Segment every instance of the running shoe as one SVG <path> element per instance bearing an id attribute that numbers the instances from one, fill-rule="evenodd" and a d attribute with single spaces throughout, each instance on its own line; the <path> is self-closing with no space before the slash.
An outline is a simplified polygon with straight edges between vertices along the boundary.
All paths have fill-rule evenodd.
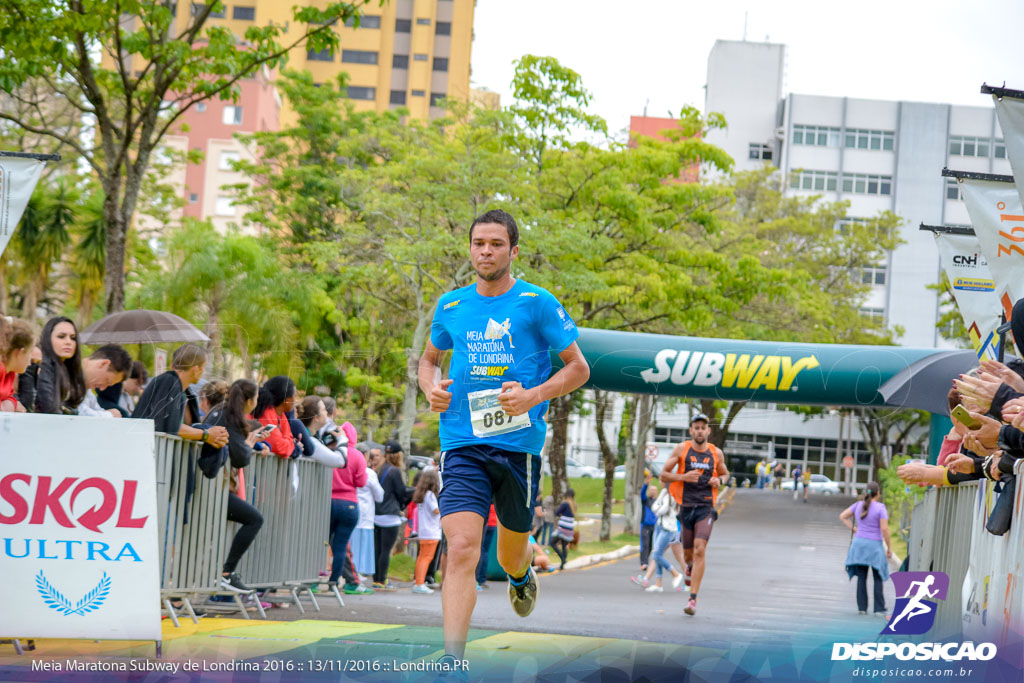
<path id="1" fill-rule="evenodd" d="M 421 594 L 431 594 L 435 591 L 425 585 L 414 585 L 411 590 L 412 593 Z"/>
<path id="2" fill-rule="evenodd" d="M 687 605 L 684 609 L 684 613 L 691 616 L 695 615 L 696 609 L 696 600 L 692 598 L 688 601 Z"/>
<path id="3" fill-rule="evenodd" d="M 369 595 L 374 594 L 374 590 L 368 588 L 360 584 L 353 584 L 349 585 L 346 585 L 344 589 L 344 593 L 350 595 Z"/>
<path id="4" fill-rule="evenodd" d="M 684 573 L 679 573 L 674 576 L 672 581 L 672 585 L 673 589 L 679 590 L 684 579 Z"/>
<path id="5" fill-rule="evenodd" d="M 651 585 L 644 589 L 646 591 L 644 592 L 661 593 L 664 591 L 663 587 L 655 584 L 656 585 Z"/>
<path id="6" fill-rule="evenodd" d="M 526 576 L 524 584 L 517 586 L 512 584 L 510 576 L 509 585 L 509 597 L 513 608 L 517 615 L 524 617 L 528 616 L 533 610 L 536 604 L 538 592 L 538 584 L 535 572 L 531 566 Z"/>
<path id="7" fill-rule="evenodd" d="M 439 673 L 435 680 L 441 682 L 459 682 L 468 681 L 468 675 L 466 671 L 459 667 L 459 661 L 453 655 L 445 654 L 435 662 L 435 668 Z"/>
<path id="8" fill-rule="evenodd" d="M 241 581 L 239 576 L 236 572 L 232 572 L 227 576 L 222 576 L 220 581 L 222 587 L 233 590 L 247 592 L 253 590 Z"/>
<path id="9" fill-rule="evenodd" d="M 630 576 L 630 580 L 634 583 L 640 586 L 645 588 L 650 585 L 648 581 L 644 575 L 639 575 L 634 576 Z"/>

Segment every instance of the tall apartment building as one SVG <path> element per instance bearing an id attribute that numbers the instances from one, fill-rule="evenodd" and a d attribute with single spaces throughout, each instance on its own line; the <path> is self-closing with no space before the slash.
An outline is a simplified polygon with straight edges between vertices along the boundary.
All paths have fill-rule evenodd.
<path id="1" fill-rule="evenodd" d="M 888 209 L 903 219 L 899 234 L 903 241 L 884 261 L 853 275 L 871 286 L 863 311 L 905 331 L 897 342 L 912 347 L 954 347 L 935 326 L 939 316 L 939 295 L 926 287 L 940 281 L 938 254 L 931 233 L 919 231 L 919 224 L 969 225 L 969 218 L 955 182 L 939 175 L 944 166 L 959 170 L 1006 174 L 1011 173 L 994 108 L 980 93 L 977 106 L 832 97 L 784 92 L 785 45 L 719 40 L 708 59 L 705 110 L 725 115 L 728 128 L 709 132 L 706 140 L 725 149 L 734 159 L 738 170 L 759 168 L 767 162 L 781 169 L 787 192 L 798 196 L 820 195 L 827 200 L 849 200 L 849 221 L 864 220 Z M 832 414 L 808 420 L 765 404 L 744 407 L 732 426 L 726 455 L 746 460 L 747 472 L 771 442 L 775 455 L 788 465 L 799 462 L 838 481 L 845 476 L 840 463 L 842 439 L 853 442 L 857 480 L 864 483 L 873 462 L 858 428 Z M 651 438 L 665 459 L 673 444 L 685 438 L 688 416 L 685 410 L 658 415 Z M 587 464 L 596 464 L 599 452 L 592 418 L 577 419 L 570 429 L 571 454 Z M 609 438 L 617 426 L 622 402 L 609 420 Z"/>
<path id="2" fill-rule="evenodd" d="M 315 82 L 323 82 L 344 71 L 350 74 L 348 96 L 359 110 L 384 110 L 400 106 L 406 106 L 414 118 L 440 117 L 445 111 L 437 105 L 445 96 L 468 101 L 470 94 L 470 57 L 473 32 L 474 0 L 391 0 L 383 3 L 373 2 L 364 6 L 359 27 L 352 23 L 336 28 L 341 43 L 336 53 L 310 51 L 303 47 L 294 48 L 288 55 L 288 68 L 311 71 Z M 299 34 L 299 27 L 292 26 L 292 6 L 300 3 L 275 0 L 225 0 L 223 11 L 209 20 L 210 25 L 223 25 L 241 37 L 250 26 L 275 25 L 285 27 L 279 42 L 293 42 Z M 178 3 L 177 20 L 183 27 L 190 14 L 204 5 Z M 293 123 L 293 114 L 286 105 L 281 117 L 283 127 Z"/>

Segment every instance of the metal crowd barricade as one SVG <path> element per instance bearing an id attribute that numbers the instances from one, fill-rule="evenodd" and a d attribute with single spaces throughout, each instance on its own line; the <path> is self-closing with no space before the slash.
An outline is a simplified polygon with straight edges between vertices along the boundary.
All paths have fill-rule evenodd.
<path id="1" fill-rule="evenodd" d="M 319 572 L 326 566 L 332 483 L 332 469 L 307 459 L 285 459 L 275 455 L 262 456 L 254 454 L 249 466 L 243 470 L 248 501 L 260 511 L 264 519 L 263 527 L 250 548 L 242 558 L 238 570 L 248 585 L 263 588 L 280 588 L 289 591 L 301 613 L 305 613 L 300 597 L 305 593 L 316 611 L 320 609 L 311 587 L 320 582 Z M 332 592 L 342 607 L 344 602 L 335 586 Z"/>
<path id="2" fill-rule="evenodd" d="M 197 595 L 230 594 L 246 620 L 248 615 L 239 592 L 224 591 L 220 584 L 222 566 L 229 547 L 227 513 L 228 491 L 228 477 L 226 469 L 213 479 L 205 478 L 196 464 L 201 447 L 201 443 L 186 441 L 176 436 L 156 433 L 156 475 L 161 599 L 174 624 L 178 625 L 176 612 L 171 603 L 172 598 L 181 599 L 186 610 L 194 622 L 198 622 L 190 600 Z"/>
<path id="3" fill-rule="evenodd" d="M 975 501 L 979 491 L 978 482 L 967 482 L 956 486 L 932 488 L 927 491 L 923 500 L 915 506 L 908 549 L 910 571 L 940 571 L 949 575 L 950 587 L 946 599 L 938 603 L 933 631 L 945 637 L 959 637 L 962 629 L 962 598 L 960 589 L 967 573 L 972 534 Z"/>

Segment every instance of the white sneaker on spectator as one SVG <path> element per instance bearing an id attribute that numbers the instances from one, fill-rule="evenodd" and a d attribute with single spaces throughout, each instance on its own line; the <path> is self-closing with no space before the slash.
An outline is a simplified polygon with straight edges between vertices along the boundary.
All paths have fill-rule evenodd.
<path id="1" fill-rule="evenodd" d="M 417 584 L 412 587 L 412 592 L 419 594 L 431 594 L 435 591 L 423 584 Z"/>
<path id="2" fill-rule="evenodd" d="M 673 577 L 672 582 L 672 588 L 678 590 L 684 578 L 684 573 L 678 573 Z"/>
<path id="3" fill-rule="evenodd" d="M 663 587 L 655 584 L 644 589 L 646 592 L 659 593 L 663 592 Z"/>

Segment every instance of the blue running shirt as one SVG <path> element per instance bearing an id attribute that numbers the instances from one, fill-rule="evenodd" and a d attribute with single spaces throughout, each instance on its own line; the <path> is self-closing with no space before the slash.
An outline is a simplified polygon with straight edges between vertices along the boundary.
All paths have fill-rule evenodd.
<path id="1" fill-rule="evenodd" d="M 440 350 L 454 349 L 448 376 L 455 382 L 447 388 L 453 395 L 449 408 L 440 415 L 440 435 L 442 451 L 466 445 L 487 445 L 514 452 L 540 453 L 547 435 L 544 417 L 549 403 L 544 402 L 531 409 L 527 416 L 510 417 L 501 412 L 496 396 L 504 381 L 519 381 L 526 390 L 543 384 L 551 374 L 550 349 L 560 354 L 578 338 L 578 331 L 574 322 L 555 297 L 543 289 L 518 279 L 509 291 L 497 298 L 478 295 L 475 284 L 444 294 L 438 303 L 431 326 L 431 343 Z"/>

